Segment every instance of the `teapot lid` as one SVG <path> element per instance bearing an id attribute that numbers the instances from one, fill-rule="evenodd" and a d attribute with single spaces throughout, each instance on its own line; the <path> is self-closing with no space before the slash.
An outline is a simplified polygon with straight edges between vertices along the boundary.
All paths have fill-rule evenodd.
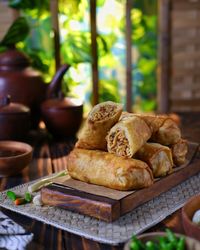
<path id="1" fill-rule="evenodd" d="M 0 54 L 0 67 L 4 66 L 9 67 L 14 67 L 18 66 L 23 67 L 29 66 L 29 60 L 27 56 L 23 53 L 15 49 L 10 49 Z"/>
<path id="2" fill-rule="evenodd" d="M 10 102 L 10 98 L 11 99 L 9 95 L 0 99 L 0 114 L 17 114 L 26 113 L 30 113 L 30 109 L 26 106 L 22 104 L 18 103 L 14 103 Z"/>

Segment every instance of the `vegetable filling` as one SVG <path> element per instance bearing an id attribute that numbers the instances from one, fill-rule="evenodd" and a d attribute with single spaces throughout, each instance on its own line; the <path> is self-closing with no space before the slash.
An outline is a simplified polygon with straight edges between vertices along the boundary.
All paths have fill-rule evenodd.
<path id="1" fill-rule="evenodd" d="M 103 120 L 103 119 L 111 117 L 115 115 L 117 110 L 117 106 L 109 105 L 105 106 L 98 107 L 100 108 L 95 112 L 93 113 L 91 119 L 89 119 L 93 122 Z"/>
<path id="2" fill-rule="evenodd" d="M 130 148 L 128 140 L 125 135 L 125 132 L 119 129 L 116 130 L 116 131 L 112 133 L 109 137 L 109 142 L 111 151 L 115 153 L 119 156 L 127 156 L 131 155 L 130 150 Z"/>

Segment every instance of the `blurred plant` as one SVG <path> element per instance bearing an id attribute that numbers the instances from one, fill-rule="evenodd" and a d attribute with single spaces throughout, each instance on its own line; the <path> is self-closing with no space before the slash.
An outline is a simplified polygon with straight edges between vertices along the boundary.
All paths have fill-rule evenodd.
<path id="1" fill-rule="evenodd" d="M 133 31 L 132 40 L 134 45 L 138 51 L 139 56 L 137 61 L 134 65 L 133 71 L 134 79 L 134 86 L 133 93 L 136 99 L 140 101 L 140 109 L 144 111 L 151 111 L 156 109 L 156 96 L 157 92 L 156 83 L 157 52 L 157 11 L 155 1 L 153 5 L 151 0 L 146 1 L 136 1 L 135 3 L 138 8 L 134 8 L 131 13 L 132 22 L 133 26 Z M 142 3 L 148 3 L 150 8 L 149 13 L 147 7 L 139 10 L 139 7 L 142 8 Z M 136 98 L 139 94 L 140 98 Z"/>
<path id="2" fill-rule="evenodd" d="M 9 48 L 14 48 L 17 43 L 22 41 L 26 38 L 29 33 L 30 29 L 28 24 L 25 18 L 24 17 L 20 17 L 16 19 L 10 27 L 7 32 L 3 38 L 0 42 L 0 52 L 2 52 L 8 49 Z"/>
<path id="3" fill-rule="evenodd" d="M 90 65 L 92 61 L 89 22 L 89 0 L 59 0 L 59 16 L 61 51 L 61 63 L 68 63 L 72 65 L 65 77 L 65 83 L 63 87 L 64 94 L 76 94 L 78 90 L 88 104 L 91 99 L 91 69 Z M 99 60 L 99 89 L 100 101 L 110 100 L 122 102 L 122 97 L 124 98 L 124 91 L 125 87 L 121 72 L 125 65 L 124 30 L 125 25 L 124 10 L 125 0 L 97 0 L 97 17 L 103 15 L 99 18 L 98 29 L 98 39 L 97 37 Z M 133 66 L 134 82 L 133 94 L 134 98 L 134 108 L 147 111 L 155 109 L 156 105 L 155 97 L 156 95 L 156 74 L 155 74 L 157 62 L 156 56 L 157 46 L 157 1 L 153 0 L 135 0 L 133 8 L 131 12 L 133 33 L 132 39 L 135 53 L 137 56 Z M 30 36 L 25 36 L 20 41 L 16 41 L 16 47 L 28 54 L 32 61 L 32 65 L 42 71 L 47 82 L 49 81 L 54 73 L 55 63 L 54 58 L 53 35 L 51 25 L 50 4 L 50 0 L 34 0 L 30 1 L 24 0 L 9 0 L 9 6 L 19 10 L 30 28 Z M 0 48 L 5 48 L 3 42 Z"/>

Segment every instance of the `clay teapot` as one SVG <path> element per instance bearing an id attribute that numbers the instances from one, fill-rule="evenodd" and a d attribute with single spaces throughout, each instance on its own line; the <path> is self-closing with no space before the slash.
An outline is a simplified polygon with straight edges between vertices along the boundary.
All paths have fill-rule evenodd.
<path id="1" fill-rule="evenodd" d="M 40 105 L 46 98 L 46 96 L 53 96 L 55 90 L 57 91 L 60 87 L 63 76 L 68 69 L 70 65 L 64 65 L 58 70 L 50 84 L 45 84 L 40 73 L 32 68 L 30 67 L 30 63 L 28 58 L 21 52 L 15 49 L 11 49 L 0 54 L 0 91 L 2 96 L 10 95 L 13 102 L 21 103 L 27 106 L 31 109 L 31 118 L 32 128 L 37 128 L 38 123 L 40 119 Z"/>

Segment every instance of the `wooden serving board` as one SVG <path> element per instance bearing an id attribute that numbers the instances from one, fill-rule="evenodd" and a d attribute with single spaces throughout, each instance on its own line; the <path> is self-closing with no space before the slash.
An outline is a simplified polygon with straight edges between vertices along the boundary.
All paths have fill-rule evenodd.
<path id="1" fill-rule="evenodd" d="M 150 187 L 135 191 L 119 191 L 96 185 L 90 184 L 64 177 L 59 178 L 52 184 L 46 187 L 42 188 L 41 192 L 42 200 L 44 204 L 56 206 L 87 215 L 109 222 L 113 221 L 142 204 L 166 191 L 182 182 L 200 171 L 200 159 L 195 159 L 192 161 L 198 149 L 198 144 L 194 143 L 190 143 L 189 148 L 188 160 L 187 163 L 180 167 L 175 168 L 174 173 L 156 180 L 154 184 Z"/>

